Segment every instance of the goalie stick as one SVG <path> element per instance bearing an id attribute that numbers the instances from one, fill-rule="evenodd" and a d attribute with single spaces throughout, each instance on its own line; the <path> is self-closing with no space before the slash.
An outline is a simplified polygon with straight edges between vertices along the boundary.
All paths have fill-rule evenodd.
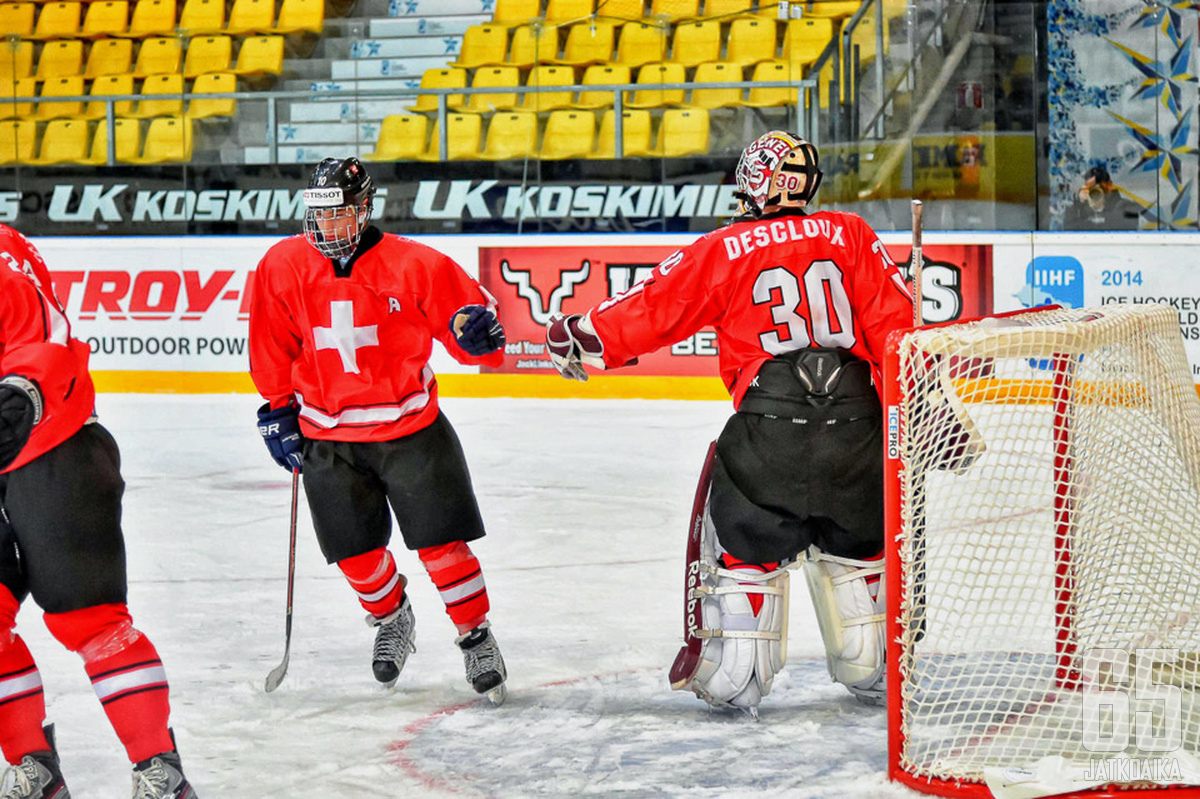
<path id="1" fill-rule="evenodd" d="M 265 682 L 265 692 L 272 692 L 280 685 L 286 675 L 290 657 L 290 644 L 292 629 L 294 582 L 296 554 L 298 495 L 300 473 L 299 469 L 293 469 L 292 479 L 290 518 L 288 571 L 286 597 L 285 650 L 281 663 L 269 673 Z"/>
<path id="2" fill-rule="evenodd" d="M 922 200 L 912 200 L 912 248 L 910 260 L 910 274 L 913 280 L 914 326 L 919 326 L 923 324 L 923 294 L 921 282 L 921 276 L 923 264 L 922 245 L 922 227 L 923 205 Z"/>
<path id="3" fill-rule="evenodd" d="M 687 687 L 699 668 L 704 640 L 699 634 L 703 627 L 703 610 L 700 596 L 694 593 L 700 582 L 701 550 L 703 522 L 708 495 L 712 480 L 716 442 L 710 444 L 705 459 L 695 497 L 688 536 L 686 558 L 684 620 L 684 642 L 669 672 L 671 687 L 677 690 Z"/>

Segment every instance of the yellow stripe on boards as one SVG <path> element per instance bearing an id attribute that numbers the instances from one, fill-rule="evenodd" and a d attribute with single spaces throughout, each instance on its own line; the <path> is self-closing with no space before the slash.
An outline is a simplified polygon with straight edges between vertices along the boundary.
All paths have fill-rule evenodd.
<path id="1" fill-rule="evenodd" d="M 597 375 L 585 383 L 567 380 L 555 375 L 471 374 L 444 374 L 438 376 L 439 394 L 449 397 L 582 398 L 631 399 L 730 400 L 728 392 L 717 377 Z M 210 394 L 215 393 L 256 393 L 248 373 L 226 372 L 113 371 L 97 370 L 92 375 L 97 391 L 108 393 Z"/>

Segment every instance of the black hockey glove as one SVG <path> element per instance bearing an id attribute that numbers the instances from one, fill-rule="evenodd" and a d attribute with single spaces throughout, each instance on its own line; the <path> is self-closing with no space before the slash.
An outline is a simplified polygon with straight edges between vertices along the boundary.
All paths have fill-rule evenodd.
<path id="1" fill-rule="evenodd" d="M 506 337 L 503 329 L 495 314 L 482 305 L 469 305 L 461 308 L 451 317 L 450 328 L 461 348 L 471 356 L 482 356 L 502 348 L 506 342 Z"/>
<path id="2" fill-rule="evenodd" d="M 302 450 L 305 439 L 300 430 L 297 407 L 291 404 L 272 410 L 267 402 L 258 411 L 258 432 L 262 436 L 273 459 L 282 467 L 290 471 L 302 471 Z"/>
<path id="3" fill-rule="evenodd" d="M 0 382 L 0 469 L 5 468 L 15 460 L 29 439 L 33 428 L 42 418 L 44 405 L 40 389 L 36 383 L 18 375 L 6 375 Z"/>

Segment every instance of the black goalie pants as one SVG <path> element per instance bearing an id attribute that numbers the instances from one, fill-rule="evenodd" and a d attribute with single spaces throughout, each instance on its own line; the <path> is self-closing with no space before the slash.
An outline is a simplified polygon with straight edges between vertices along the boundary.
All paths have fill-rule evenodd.
<path id="1" fill-rule="evenodd" d="M 882 414 L 877 412 L 859 418 L 809 421 L 739 412 L 730 418 L 718 439 L 709 508 L 720 544 L 732 555 L 747 562 L 773 562 L 794 557 L 814 543 L 823 551 L 838 556 L 860 559 L 876 556 L 883 548 L 883 481 Z"/>

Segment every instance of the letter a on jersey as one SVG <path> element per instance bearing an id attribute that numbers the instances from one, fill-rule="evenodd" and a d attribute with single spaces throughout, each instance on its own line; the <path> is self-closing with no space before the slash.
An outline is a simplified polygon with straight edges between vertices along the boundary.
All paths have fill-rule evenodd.
<path id="1" fill-rule="evenodd" d="M 354 307 L 352 301 L 332 301 L 331 306 L 331 327 L 313 327 L 313 333 L 316 350 L 335 349 L 341 357 L 343 368 L 346 373 L 359 374 L 356 353 L 361 347 L 378 346 L 377 325 L 354 326 Z"/>

